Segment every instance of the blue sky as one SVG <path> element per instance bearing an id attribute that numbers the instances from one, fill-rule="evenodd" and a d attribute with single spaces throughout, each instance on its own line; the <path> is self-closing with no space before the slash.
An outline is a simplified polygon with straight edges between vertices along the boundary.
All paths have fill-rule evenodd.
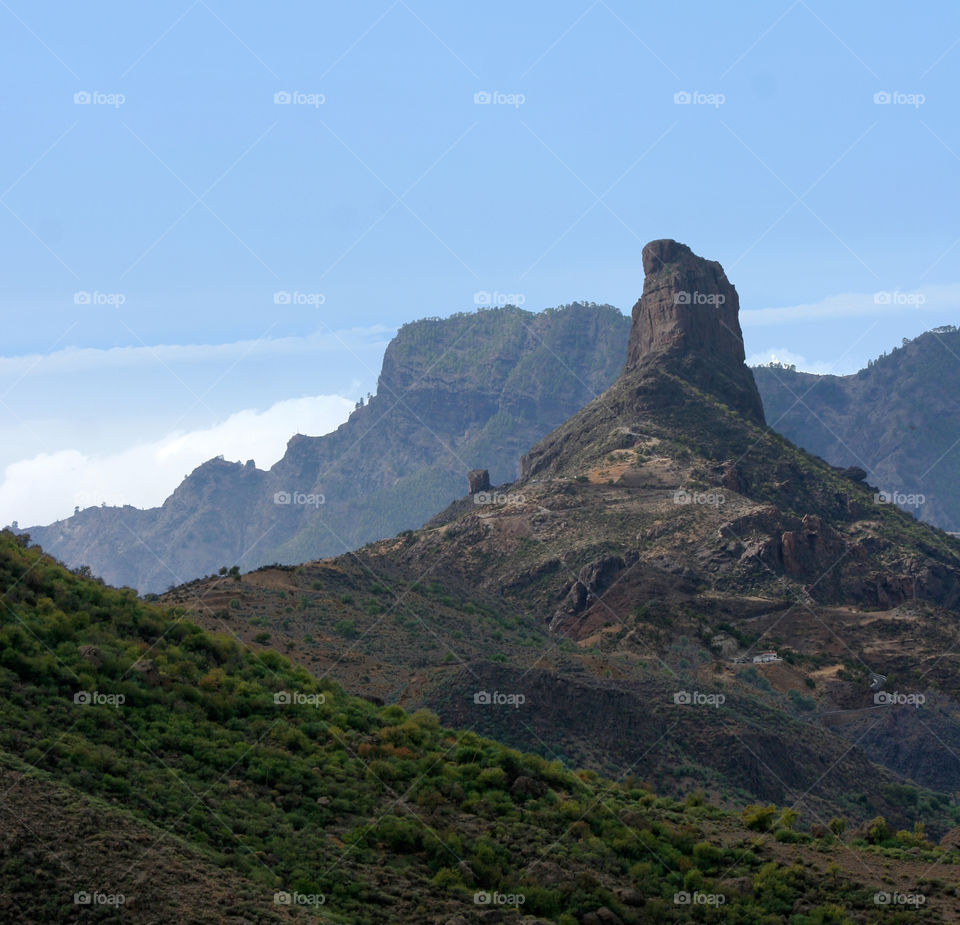
<path id="1" fill-rule="evenodd" d="M 6 130 L 0 157 L 0 304 L 4 321 L 0 375 L 0 522 L 50 520 L 92 496 L 155 504 L 220 441 L 227 456 L 271 464 L 295 429 L 313 433 L 334 427 L 359 395 L 374 389 L 382 350 L 398 324 L 473 308 L 477 292 L 516 293 L 531 310 L 587 298 L 629 310 L 642 288 L 640 249 L 652 237 L 674 237 L 722 263 L 740 292 L 747 354 L 756 360 L 774 355 L 815 371 L 853 372 L 870 358 L 933 326 L 959 321 L 958 232 L 960 8 L 953 4 L 783 2 L 630 4 L 617 0 L 466 4 L 405 0 L 346 4 L 221 2 L 64 4 L 7 0 L 0 5 L 0 103 Z"/>

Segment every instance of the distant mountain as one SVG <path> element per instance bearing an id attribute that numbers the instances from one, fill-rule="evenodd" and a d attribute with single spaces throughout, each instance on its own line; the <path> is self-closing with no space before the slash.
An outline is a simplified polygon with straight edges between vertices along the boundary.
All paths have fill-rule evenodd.
<path id="1" fill-rule="evenodd" d="M 520 457 L 526 449 L 607 387 L 621 370 L 630 321 L 612 306 L 576 303 L 535 313 L 511 307 L 423 320 L 403 326 L 386 350 L 376 395 L 333 433 L 318 437 L 294 435 L 283 458 L 267 471 L 245 464 L 213 458 L 196 469 L 158 509 L 91 507 L 54 524 L 26 528 L 36 543 L 73 568 L 85 565 L 108 583 L 154 593 L 233 564 L 246 571 L 268 563 L 295 563 L 332 555 L 419 525 L 464 492 L 468 470 L 486 467 L 496 483 L 517 477 Z"/>
<path id="2" fill-rule="evenodd" d="M 467 470 L 487 467 L 494 485 L 517 477 L 522 453 L 611 384 L 621 370 L 630 321 L 613 307 L 579 303 L 535 314 L 511 307 L 406 324 L 387 348 L 376 395 L 335 432 L 321 437 L 293 436 L 284 457 L 268 471 L 218 458 L 200 465 L 158 509 L 92 507 L 51 525 L 26 528 L 36 542 L 71 567 L 87 566 L 110 583 L 153 593 L 236 564 L 245 571 L 270 563 L 292 564 L 337 554 L 417 526 L 463 493 Z M 752 420 L 764 412 L 769 425 L 801 447 L 839 467 L 862 467 L 868 481 L 919 518 L 951 531 L 960 531 L 960 334 L 955 328 L 941 328 L 918 337 L 853 376 L 820 376 L 777 366 L 754 367 L 752 384 L 746 367 L 736 370 L 735 400 Z M 651 328 L 637 330 L 627 353 L 653 346 Z M 656 338 L 697 337 L 696 329 L 662 328 Z M 710 279 L 690 282 L 706 291 Z"/>
<path id="3" fill-rule="evenodd" d="M 960 331 L 949 325 L 925 333 L 880 358 L 858 373 L 844 376 L 816 375 L 777 365 L 752 368 L 770 425 L 801 447 L 837 466 L 864 468 L 868 481 L 917 517 L 951 532 L 960 532 Z"/>

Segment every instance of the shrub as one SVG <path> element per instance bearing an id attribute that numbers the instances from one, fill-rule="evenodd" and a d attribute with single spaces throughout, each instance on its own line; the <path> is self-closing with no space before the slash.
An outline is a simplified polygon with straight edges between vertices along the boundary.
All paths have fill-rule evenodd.
<path id="1" fill-rule="evenodd" d="M 883 816 L 877 816 L 868 824 L 867 831 L 867 841 L 871 844 L 881 844 L 889 839 L 892 835 L 892 831 Z"/>
<path id="2" fill-rule="evenodd" d="M 757 804 L 751 804 L 744 809 L 741 815 L 741 819 L 746 827 L 754 831 L 767 832 L 772 828 L 773 822 L 777 811 L 775 806 L 772 804 L 765 806 Z"/>
<path id="3" fill-rule="evenodd" d="M 336 622 L 334 629 L 340 635 L 346 638 L 352 638 L 357 635 L 354 622 L 353 620 L 345 619 Z"/>
<path id="4" fill-rule="evenodd" d="M 833 834 L 839 837 L 846 830 L 846 820 L 841 817 L 833 817 L 828 824 L 828 827 Z"/>
<path id="5" fill-rule="evenodd" d="M 482 770 L 478 776 L 477 781 L 478 785 L 484 789 L 503 789 L 507 783 L 507 776 L 503 769 L 499 767 L 493 767 Z"/>
<path id="6" fill-rule="evenodd" d="M 793 706 L 800 710 L 809 711 L 815 709 L 817 703 L 810 697 L 805 695 L 794 689 L 788 690 L 788 698 Z"/>
<path id="7" fill-rule="evenodd" d="M 431 881 L 434 885 L 446 890 L 460 888 L 464 886 L 460 873 L 455 869 L 448 867 L 442 867 L 434 876 Z"/>

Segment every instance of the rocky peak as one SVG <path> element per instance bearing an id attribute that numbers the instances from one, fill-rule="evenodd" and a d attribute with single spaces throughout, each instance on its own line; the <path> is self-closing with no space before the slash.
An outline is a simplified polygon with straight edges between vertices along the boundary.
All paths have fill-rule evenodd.
<path id="1" fill-rule="evenodd" d="M 764 423 L 762 403 L 751 373 L 745 365 L 745 355 L 739 319 L 739 297 L 720 264 L 697 256 L 688 246 L 669 239 L 649 242 L 642 250 L 642 263 L 645 276 L 642 296 L 632 310 L 633 323 L 629 340 L 625 372 L 659 362 L 673 367 L 697 386 L 711 393 L 752 420 Z"/>
<path id="2" fill-rule="evenodd" d="M 480 492 L 488 491 L 490 488 L 490 482 L 489 471 L 486 469 L 476 469 L 468 472 L 468 490 L 471 495 Z"/>

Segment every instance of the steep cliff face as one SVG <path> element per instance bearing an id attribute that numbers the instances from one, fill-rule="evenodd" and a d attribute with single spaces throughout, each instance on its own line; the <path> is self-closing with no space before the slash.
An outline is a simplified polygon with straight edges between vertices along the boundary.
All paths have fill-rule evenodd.
<path id="1" fill-rule="evenodd" d="M 199 466 L 159 508 L 143 511 L 132 508 L 95 508 L 48 526 L 27 528 L 33 539 L 70 566 L 86 565 L 110 583 L 156 592 L 237 563 L 244 571 L 269 563 L 297 563 L 341 552 L 419 525 L 462 493 L 468 470 L 487 467 L 494 485 L 516 478 L 521 453 L 607 387 L 621 370 L 630 321 L 612 307 L 580 303 L 535 314 L 511 307 L 405 324 L 387 348 L 376 395 L 333 433 L 323 436 L 294 435 L 283 458 L 268 471 L 216 459 Z"/>
<path id="2" fill-rule="evenodd" d="M 642 297 L 632 309 L 633 322 L 628 349 L 626 370 L 657 364 L 680 369 L 684 377 L 757 423 L 764 423 L 763 407 L 750 371 L 744 364 L 745 355 L 739 319 L 739 297 L 719 263 L 698 257 L 685 245 L 667 238 L 648 243 L 641 254 L 645 277 Z"/>

